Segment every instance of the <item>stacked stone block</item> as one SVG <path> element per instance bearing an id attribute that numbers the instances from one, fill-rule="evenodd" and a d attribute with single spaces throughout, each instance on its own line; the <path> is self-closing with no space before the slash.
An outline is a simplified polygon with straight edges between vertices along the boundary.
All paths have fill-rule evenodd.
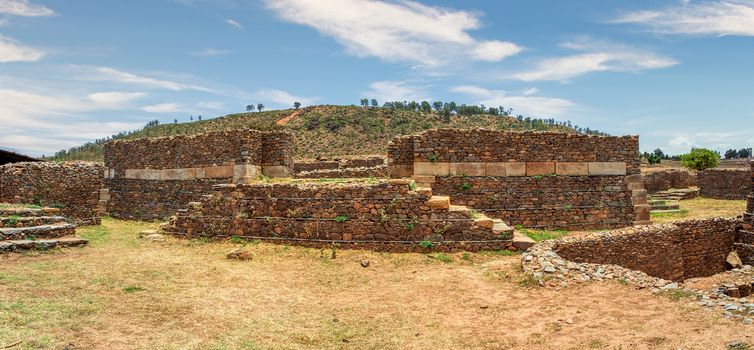
<path id="1" fill-rule="evenodd" d="M 261 175 L 272 176 L 290 176 L 293 163 L 291 149 L 294 136 L 284 132 L 264 132 L 252 130 L 234 130 L 185 136 L 178 136 L 111 142 L 105 145 L 105 164 L 107 168 L 106 191 L 100 192 L 100 207 L 105 207 L 113 217 L 130 219 L 159 220 L 169 217 L 189 202 L 199 200 L 203 194 L 210 193 L 213 185 L 225 183 L 246 183 L 256 181 Z"/>
<path id="2" fill-rule="evenodd" d="M 387 176 L 387 167 L 385 163 L 385 159 L 380 157 L 371 157 L 367 158 L 342 160 L 337 159 L 333 160 L 322 160 L 294 163 L 294 177 L 301 178 L 359 178 L 370 177 L 381 178 Z"/>
<path id="3" fill-rule="evenodd" d="M 505 249 L 512 246 L 510 233 L 495 230 L 493 221 L 475 219 L 467 209 L 450 206 L 447 198 L 432 197 L 426 191 L 411 191 L 408 180 L 392 180 L 369 184 L 335 184 L 307 183 L 223 185 L 215 186 L 215 192 L 190 205 L 188 210 L 179 213 L 165 230 L 174 234 L 189 237 L 225 238 L 234 236 L 249 239 L 260 239 L 309 246 L 327 246 L 335 244 L 345 247 L 394 251 L 453 250 Z"/>
<path id="4" fill-rule="evenodd" d="M 650 194 L 671 189 L 685 189 L 696 185 L 696 175 L 687 171 L 679 170 L 662 170 L 664 171 L 659 171 L 643 174 L 644 180 L 644 188 Z"/>
<path id="5" fill-rule="evenodd" d="M 682 281 L 689 278 L 709 276 L 726 271 L 729 267 L 726 263 L 726 257 L 733 250 L 736 237 L 736 231 L 740 224 L 740 219 L 716 219 L 683 221 L 669 224 L 645 226 L 638 228 L 630 228 L 570 241 L 556 246 L 554 251 L 565 259 L 580 263 L 613 264 L 644 272 L 652 276 L 675 281 Z"/>
<path id="6" fill-rule="evenodd" d="M 95 224 L 100 224 L 98 203 L 99 197 L 99 190 L 102 186 L 105 167 L 98 163 L 86 162 L 70 162 L 66 163 L 44 162 L 24 162 L 7 164 L 0 167 L 0 202 L 44 205 L 58 207 L 62 215 L 71 218 L 80 225 Z"/>
<path id="7" fill-rule="evenodd" d="M 430 186 L 437 195 L 449 195 L 454 203 L 465 204 L 511 224 L 531 227 L 579 229 L 618 227 L 649 223 L 649 212 L 638 155 L 638 136 L 610 137 L 547 132 L 515 132 L 479 129 L 475 130 L 440 129 L 394 139 L 388 146 L 388 169 L 391 177 L 413 177 L 421 186 Z"/>
<path id="8" fill-rule="evenodd" d="M 699 172 L 697 176 L 699 188 L 699 195 L 706 198 L 734 200 L 742 200 L 746 199 L 750 193 L 750 186 L 751 174 L 749 170 L 743 169 L 709 169 Z"/>

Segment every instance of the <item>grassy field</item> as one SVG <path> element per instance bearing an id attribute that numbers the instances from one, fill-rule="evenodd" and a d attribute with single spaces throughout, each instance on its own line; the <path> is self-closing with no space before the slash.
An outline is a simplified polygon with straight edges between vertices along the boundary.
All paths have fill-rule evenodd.
<path id="1" fill-rule="evenodd" d="M 679 349 L 722 349 L 728 341 L 737 339 L 752 342 L 751 327 L 722 319 L 719 310 L 703 310 L 688 299 L 677 300 L 613 282 L 595 282 L 559 290 L 536 287 L 520 272 L 519 255 L 509 253 L 395 254 L 340 250 L 332 260 L 332 251 L 248 242 L 246 248 L 254 255 L 251 261 L 227 260 L 226 252 L 243 244 L 167 238 L 164 243 L 138 239 L 138 232 L 157 224 L 103 219 L 103 226 L 78 229 L 79 235 L 91 239 L 89 247 L 24 254 L 0 255 L 0 347 L 22 341 L 12 349 L 99 349 Z M 360 267 L 362 259 L 371 262 L 367 268 Z"/>
<path id="2" fill-rule="evenodd" d="M 720 200 L 697 197 L 693 199 L 679 201 L 681 211 L 676 213 L 651 213 L 651 219 L 653 223 L 666 223 L 680 220 L 697 219 L 704 219 L 716 217 L 734 217 L 743 214 L 746 210 L 746 200 Z"/>

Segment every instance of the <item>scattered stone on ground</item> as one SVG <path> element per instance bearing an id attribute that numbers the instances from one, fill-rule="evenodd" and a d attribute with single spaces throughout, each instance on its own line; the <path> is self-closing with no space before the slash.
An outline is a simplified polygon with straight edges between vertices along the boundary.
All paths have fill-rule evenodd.
<path id="1" fill-rule="evenodd" d="M 164 242 L 165 238 L 163 234 L 158 233 L 158 231 L 153 229 L 147 229 L 149 230 L 144 230 L 139 233 L 139 237 L 150 241 L 157 242 Z"/>
<path id="2" fill-rule="evenodd" d="M 731 251 L 728 255 L 726 259 L 726 262 L 733 268 L 739 268 L 743 265 L 741 260 L 736 251 Z"/>
<path id="3" fill-rule="evenodd" d="M 226 254 L 227 259 L 232 259 L 236 260 L 245 261 L 252 260 L 253 256 L 252 256 L 251 252 L 248 251 L 242 248 L 237 248 L 228 252 L 227 256 Z"/>
<path id="4" fill-rule="evenodd" d="M 360 264 L 361 264 L 362 267 L 367 268 L 369 265 L 369 261 L 367 260 L 361 260 Z"/>

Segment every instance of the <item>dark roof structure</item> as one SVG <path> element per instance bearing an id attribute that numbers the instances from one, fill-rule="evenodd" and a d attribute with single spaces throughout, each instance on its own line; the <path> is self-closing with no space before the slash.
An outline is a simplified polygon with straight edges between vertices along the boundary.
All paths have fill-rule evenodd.
<path id="1" fill-rule="evenodd" d="M 36 158 L 20 154 L 6 150 L 0 149 L 0 165 L 11 163 L 21 162 L 36 161 L 42 161 Z"/>

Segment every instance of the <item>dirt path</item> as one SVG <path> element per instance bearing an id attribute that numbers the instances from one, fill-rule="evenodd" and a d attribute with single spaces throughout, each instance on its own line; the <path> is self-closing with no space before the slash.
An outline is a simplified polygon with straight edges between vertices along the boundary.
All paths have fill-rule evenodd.
<path id="1" fill-rule="evenodd" d="M 300 109 L 295 111 L 289 115 L 283 118 L 279 119 L 276 123 L 278 125 L 285 125 L 291 120 L 300 114 L 303 111 Z"/>
<path id="2" fill-rule="evenodd" d="M 83 228 L 79 232 L 93 239 L 90 247 L 49 253 L 0 255 L 0 345 L 23 339 L 22 349 L 59 349 L 71 343 L 73 349 L 462 349 L 721 349 L 731 340 L 754 341 L 754 327 L 722 319 L 719 310 L 704 310 L 689 299 L 676 300 L 615 282 L 593 283 L 556 290 L 531 286 L 520 271 L 519 257 L 491 254 L 450 254 L 446 256 L 419 254 L 394 254 L 339 250 L 336 259 L 330 259 L 331 251 L 266 244 L 247 244 L 254 257 L 250 262 L 230 261 L 223 256 L 237 244 L 169 239 L 161 243 L 136 239 L 139 230 L 157 225 L 105 219 L 101 228 Z M 360 260 L 370 260 L 369 268 L 361 267 Z"/>

